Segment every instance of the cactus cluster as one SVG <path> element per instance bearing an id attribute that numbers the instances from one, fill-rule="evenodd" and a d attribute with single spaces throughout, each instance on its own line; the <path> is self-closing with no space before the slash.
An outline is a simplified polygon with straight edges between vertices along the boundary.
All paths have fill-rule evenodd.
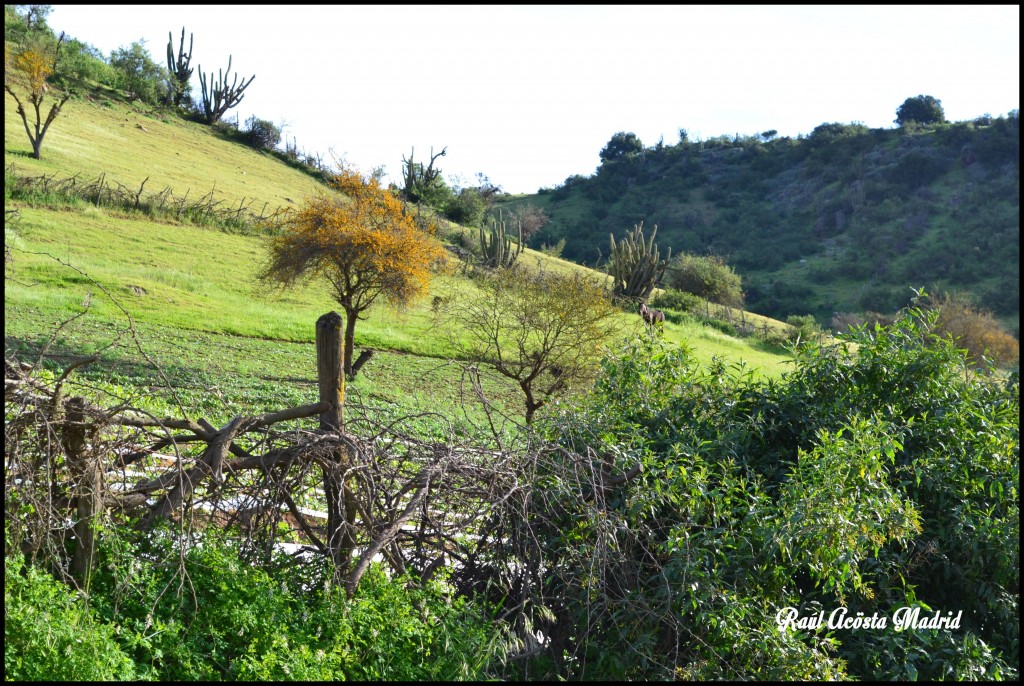
<path id="1" fill-rule="evenodd" d="M 626 299 L 645 302 L 648 298 L 667 267 L 671 256 L 671 247 L 664 260 L 660 259 L 659 249 L 653 244 L 657 229 L 656 225 L 649 239 L 645 242 L 643 234 L 643 223 L 641 222 L 618 244 L 611 234 L 611 258 L 608 271 L 614 282 L 613 296 L 619 299 Z"/>
<path id="2" fill-rule="evenodd" d="M 240 86 L 238 80 L 238 74 L 235 73 L 234 81 L 229 85 L 225 74 L 231 70 L 232 55 L 229 55 L 227 69 L 218 71 L 218 79 L 214 83 L 212 71 L 209 78 L 209 86 L 200 64 L 200 82 L 202 93 L 202 106 L 207 124 L 215 124 L 230 109 L 238 105 L 244 96 L 243 91 L 254 81 L 255 75 L 251 76 L 247 81 L 243 78 Z"/>
<path id="3" fill-rule="evenodd" d="M 480 239 L 481 261 L 484 266 L 492 268 L 501 267 L 509 267 L 513 265 L 523 251 L 523 241 L 521 224 L 518 225 L 518 235 L 515 249 L 512 248 L 512 238 L 506 232 L 505 222 L 501 220 L 499 214 L 499 221 L 491 221 L 491 227 L 488 232 L 481 226 L 480 231 Z"/>
<path id="4" fill-rule="evenodd" d="M 172 79 L 174 90 L 171 96 L 174 106 L 182 106 L 188 96 L 189 81 L 194 70 L 190 66 L 193 42 L 193 35 L 190 33 L 190 47 L 188 52 L 184 52 L 184 40 L 185 30 L 183 26 L 178 55 L 174 55 L 172 35 L 169 31 L 169 41 L 167 47 L 167 67 Z"/>

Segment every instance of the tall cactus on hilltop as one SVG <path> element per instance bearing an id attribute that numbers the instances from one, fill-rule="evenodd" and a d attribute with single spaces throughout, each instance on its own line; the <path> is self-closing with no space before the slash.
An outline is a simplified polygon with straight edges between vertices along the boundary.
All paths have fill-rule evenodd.
<path id="1" fill-rule="evenodd" d="M 643 223 L 641 222 L 621 242 L 616 243 L 614 235 L 610 235 L 611 247 L 611 259 L 608 272 L 614 280 L 613 295 L 618 299 L 627 299 L 645 302 L 668 266 L 671 253 L 670 246 L 664 260 L 660 259 L 659 248 L 653 244 L 657 230 L 655 226 L 649 239 L 645 242 L 643 234 Z"/>
<path id="2" fill-rule="evenodd" d="M 243 91 L 254 81 L 255 75 L 251 76 L 247 81 L 243 78 L 239 86 L 237 72 L 232 84 L 228 85 L 225 74 L 230 71 L 232 58 L 229 54 L 227 70 L 218 71 L 218 80 L 214 83 L 211 71 L 209 86 L 200 64 L 200 81 L 202 92 L 202 104 L 207 124 L 215 124 L 230 109 L 239 104 L 243 97 Z"/>
<path id="3" fill-rule="evenodd" d="M 483 264 L 488 267 L 509 267 L 513 265 L 523 251 L 522 225 L 518 223 L 518 234 L 516 248 L 512 250 L 512 238 L 506 233 L 505 222 L 500 219 L 500 213 L 498 221 L 492 220 L 490 231 L 485 231 L 484 227 L 480 227 L 480 245 Z"/>
<path id="4" fill-rule="evenodd" d="M 180 106 L 185 103 L 189 95 L 189 81 L 194 70 L 190 67 L 193 45 L 194 34 L 190 34 L 190 47 L 188 52 L 184 52 L 184 43 L 185 29 L 183 26 L 177 58 L 174 54 L 172 35 L 169 31 L 169 41 L 167 47 L 167 59 L 168 69 L 172 78 L 173 90 L 170 94 L 171 105 Z"/>

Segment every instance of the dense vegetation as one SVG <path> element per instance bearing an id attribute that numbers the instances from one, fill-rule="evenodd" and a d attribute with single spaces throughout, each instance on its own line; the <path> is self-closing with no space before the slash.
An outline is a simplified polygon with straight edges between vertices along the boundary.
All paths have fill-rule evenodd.
<path id="1" fill-rule="evenodd" d="M 168 417 L 236 427 L 240 417 L 315 401 L 311 321 L 343 294 L 327 287 L 336 259 L 306 288 L 270 297 L 256 277 L 289 211 L 249 211 L 244 201 L 331 207 L 323 166 L 266 152 L 279 135 L 273 124 L 253 117 L 244 132 L 201 124 L 172 71 L 148 65 L 138 43 L 106 59 L 74 39 L 61 41 L 68 66 L 43 80 L 81 89 L 102 103 L 71 97 L 37 159 L 29 160 L 20 120 L 4 137 L 38 178 L 8 168 L 5 193 L 5 679 L 48 680 L 864 679 L 1019 679 L 1019 372 L 990 364 L 993 351 L 1014 348 L 966 295 L 865 300 L 851 306 L 890 313 L 833 341 L 812 316 L 788 316 L 788 327 L 739 311 L 730 323 L 712 318 L 743 304 L 739 272 L 784 249 L 770 294 L 747 282 L 747 302 L 775 298 L 783 315 L 815 309 L 781 280 L 800 255 L 809 255 L 805 277 L 857 254 L 893 256 L 871 288 L 888 289 L 885 274 L 917 266 L 917 249 L 958 238 L 961 218 L 987 250 L 949 258 L 984 274 L 969 284 L 1003 288 L 1003 252 L 1020 244 L 992 226 L 1017 227 L 1006 175 L 1019 167 L 1003 148 L 1018 140 L 1016 116 L 947 126 L 924 95 L 907 99 L 900 133 L 826 124 L 803 140 L 733 139 L 646 149 L 634 134 L 617 134 L 603 150 L 598 174 L 532 198 L 555 219 L 524 203 L 497 217 L 490 234 L 451 227 L 442 235 L 460 270 L 434 279 L 438 288 L 397 316 L 376 306 L 362 311 L 353 343 L 379 353 L 349 387 L 345 436 L 305 421 L 234 444 L 239 461 L 334 437 L 366 458 L 337 492 L 355 495 L 349 543 L 369 567 L 344 588 L 328 527 L 281 503 L 323 509 L 328 478 L 284 460 L 251 472 L 219 468 L 174 518 L 152 521 L 145 508 L 191 478 L 178 461 L 167 481 L 88 520 L 81 518 L 82 455 L 93 455 L 119 484 L 148 480 L 141 443 L 156 440 L 183 459 L 207 455 L 189 429 L 160 426 Z M 634 257 L 646 275 L 665 269 L 665 286 L 650 302 L 666 311 L 663 327 L 641 327 L 637 314 L 613 309 L 601 274 L 510 246 L 504 219 L 527 235 L 592 261 L 579 237 L 591 232 L 595 246 L 645 220 L 680 250 L 671 262 L 638 235 Z M 409 156 L 407 194 L 433 198 L 437 210 L 481 226 L 496 189 L 487 181 L 457 193 L 436 180 L 433 150 L 427 166 Z M 6 7 L 5 39 L 54 49 L 44 6 Z M 245 522 L 240 508 L 203 511 L 228 486 L 254 504 Z M 924 208 L 956 180 L 973 179 L 948 212 Z M 72 417 L 72 395 L 96 404 L 95 425 Z M 917 240 L 888 211 L 924 213 Z M 609 211 L 569 229 L 568 215 L 601 202 Z M 204 164 L 187 149 L 169 172 L 159 164 L 183 143 L 210 155 Z M 813 286 L 830 304 L 851 273 Z M 939 626 L 896 627 L 896 618 L 914 610 Z M 346 214 L 331 224 L 339 234 L 359 235 L 360 219 Z M 81 567 L 82 539 L 96 535 L 95 559 Z M 219 190 L 188 204 L 188 190 L 215 182 Z M 740 326 L 764 330 L 757 343 L 736 339 Z M 908 236 L 906 252 L 887 250 L 898 229 Z M 673 225 L 679 211 L 696 215 L 684 231 Z M 143 194 L 151 169 L 160 192 Z M 824 623 L 780 621 L 789 613 Z M 943 157 L 959 135 L 958 158 Z M 369 564 L 372 540 L 383 556 Z M 646 277 L 634 293 L 651 295 Z"/>
<path id="2" fill-rule="evenodd" d="M 793 139 L 773 134 L 722 136 L 703 141 L 691 141 L 683 130 L 678 144 L 643 147 L 636 138 L 617 133 L 601 153 L 601 164 L 592 176 L 571 176 L 561 186 L 516 202 L 531 202 L 547 212 L 552 220 L 529 240 L 534 247 L 564 242 L 563 256 L 590 265 L 607 258 L 607 234 L 621 235 L 639 221 L 658 226 L 660 244 L 680 253 L 724 258 L 743 278 L 748 308 L 781 320 L 792 314 L 813 313 L 823 325 L 837 312 L 894 312 L 909 302 L 912 287 L 968 292 L 1015 330 L 1019 315 L 1019 116 L 1016 110 L 1007 115 L 960 122 L 909 122 L 897 129 L 872 129 L 856 124 L 824 123 L 808 135 Z"/>
<path id="3" fill-rule="evenodd" d="M 322 563 L 260 555 L 216 537 L 188 547 L 176 531 L 142 538 L 119 526 L 102 532 L 101 561 L 85 600 L 30 564 L 7 541 L 5 667 L 9 678 L 458 678 L 484 675 L 579 678 L 950 679 L 1015 679 L 1019 653 L 1019 377 L 968 371 L 963 354 L 933 332 L 935 317 L 912 307 L 890 327 L 859 331 L 853 355 L 843 346 L 804 345 L 791 375 L 766 383 L 721 367 L 702 372 L 685 349 L 667 347 L 645 335 L 607 361 L 592 396 L 537 425 L 537 441 L 519 445 L 510 456 L 533 484 L 523 495 L 525 536 L 480 552 L 443 582 L 422 587 L 375 572 L 351 601 L 323 589 L 330 571 Z M 884 626 L 778 627 L 786 607 L 807 616 L 887 619 Z M 922 618 L 957 618 L 954 627 L 895 629 L 901 608 L 918 608 Z M 17 488 L 7 485 L 8 538 L 30 514 Z"/>

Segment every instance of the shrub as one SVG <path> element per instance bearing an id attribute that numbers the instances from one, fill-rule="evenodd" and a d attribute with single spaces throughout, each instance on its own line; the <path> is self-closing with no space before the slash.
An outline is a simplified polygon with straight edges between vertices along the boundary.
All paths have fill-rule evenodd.
<path id="1" fill-rule="evenodd" d="M 462 188 L 457 195 L 452 195 L 444 211 L 446 218 L 454 222 L 467 226 L 480 226 L 488 206 L 483 196 L 477 188 Z"/>
<path id="2" fill-rule="evenodd" d="M 559 258 L 561 257 L 566 245 L 566 238 L 562 237 L 554 245 L 545 243 L 539 246 L 538 250 L 543 253 L 552 257 Z"/>
<path id="3" fill-rule="evenodd" d="M 667 281 L 672 288 L 690 293 L 710 301 L 732 307 L 740 307 L 743 303 L 742 278 L 718 256 L 709 256 L 705 257 L 682 253 L 673 260 L 667 271 L 668 275 Z"/>
<path id="4" fill-rule="evenodd" d="M 783 679 L 1016 678 L 1019 655 L 1019 379 L 1002 379 L 988 370 L 965 376 L 963 356 L 945 339 L 934 334 L 936 315 L 912 306 L 889 327 L 854 333 L 851 347 L 811 343 L 796 350 L 795 369 L 780 382 L 764 383 L 718 364 L 704 370 L 687 351 L 642 338 L 606 362 L 593 394 L 578 414 L 565 414 L 554 427 L 567 457 L 539 475 L 549 508 L 534 516 L 549 578 L 545 601 L 557 615 L 544 632 L 553 639 L 544 659 L 533 662 L 544 676 L 585 679 L 657 679 L 682 678 Z M 963 610 L 960 630 L 904 631 L 780 631 L 774 616 L 785 606 L 800 607 L 802 616 L 846 606 L 850 616 L 891 616 L 896 608 L 918 606 L 930 613 Z"/>
<path id="5" fill-rule="evenodd" d="M 280 144 L 282 136 L 282 132 L 280 128 L 270 121 L 257 118 L 254 114 L 246 121 L 245 135 L 247 143 L 258 150 L 272 150 Z"/>
<path id="6" fill-rule="evenodd" d="M 5 582 L 4 671 L 6 680 L 81 681 L 130 680 L 135 678 L 133 663 L 117 643 L 114 626 L 95 620 L 82 598 L 48 574 L 26 563 L 20 552 L 5 556 Z"/>
<path id="7" fill-rule="evenodd" d="M 790 342 L 796 343 L 810 341 L 820 341 L 823 331 L 812 314 L 806 315 L 794 315 L 787 318 L 786 323 L 790 327 L 789 336 Z"/>
<path id="8" fill-rule="evenodd" d="M 983 357 L 987 358 L 1004 367 L 1008 367 L 1019 363 L 1019 342 L 1003 328 L 990 312 L 977 306 L 967 297 L 961 294 L 942 294 L 929 298 L 928 306 L 938 314 L 937 330 L 939 334 L 949 338 L 957 345 L 965 349 L 970 360 L 975 364 L 980 364 Z"/>
<path id="9" fill-rule="evenodd" d="M 71 86 L 75 81 L 90 80 L 111 87 L 117 87 L 117 72 L 109 65 L 100 51 L 92 45 L 72 38 L 64 43 L 54 76 L 56 82 L 63 87 Z"/>
<path id="10" fill-rule="evenodd" d="M 244 556 L 239 543 L 230 538 L 231 532 L 212 531 L 194 534 L 183 552 L 176 531 L 158 530 L 143 539 L 102 542 L 103 565 L 92 592 L 97 612 L 118 628 L 119 639 L 136 661 L 142 678 L 165 680 L 460 680 L 481 678 L 495 656 L 499 634 L 478 607 L 455 597 L 438 580 L 416 589 L 408 578 L 391 579 L 377 566 L 363 576 L 357 595 L 350 601 L 341 589 L 324 590 L 330 571 L 327 565 L 307 561 L 298 568 L 285 555 L 258 563 Z"/>
<path id="11" fill-rule="evenodd" d="M 152 60 L 145 46 L 145 41 L 141 39 L 128 46 L 116 49 L 111 53 L 110 64 L 117 75 L 117 83 L 130 99 L 137 99 L 152 105 L 158 104 L 169 77 L 165 68 Z"/>
<path id="12" fill-rule="evenodd" d="M 695 312 L 704 307 L 704 299 L 694 294 L 674 289 L 667 289 L 654 296 L 651 301 L 651 305 L 656 308 L 663 309 L 671 309 L 682 313 Z"/>

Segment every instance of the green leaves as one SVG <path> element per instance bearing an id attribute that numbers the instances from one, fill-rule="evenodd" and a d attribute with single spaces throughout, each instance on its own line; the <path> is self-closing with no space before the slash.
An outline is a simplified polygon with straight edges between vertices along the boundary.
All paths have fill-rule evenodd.
<path id="1" fill-rule="evenodd" d="M 573 481 L 581 471 L 578 462 L 553 472 L 550 492 L 566 516 L 545 541 L 558 601 L 567 608 L 560 621 L 587 629 L 561 649 L 580 659 L 568 674 L 578 678 L 752 678 L 799 679 L 1014 678 L 1019 652 L 1019 380 L 987 373 L 967 374 L 961 353 L 931 333 L 935 318 L 911 307 L 890 327 L 855 333 L 852 346 L 811 343 L 798 349 L 795 369 L 780 381 L 761 382 L 720 368 L 700 371 L 685 352 L 648 339 L 633 342 L 605 363 L 593 396 L 580 411 L 556 425 L 556 436 L 579 455 L 590 455 L 592 474 L 620 474 L 639 462 L 638 474 L 591 500 L 593 490 Z M 847 608 L 849 616 L 889 616 L 900 607 L 917 606 L 964 614 L 962 630 L 779 632 L 774 619 L 779 607 Z M 582 578 L 603 580 L 603 584 L 579 585 Z M 655 646 L 675 646 L 670 658 Z"/>

